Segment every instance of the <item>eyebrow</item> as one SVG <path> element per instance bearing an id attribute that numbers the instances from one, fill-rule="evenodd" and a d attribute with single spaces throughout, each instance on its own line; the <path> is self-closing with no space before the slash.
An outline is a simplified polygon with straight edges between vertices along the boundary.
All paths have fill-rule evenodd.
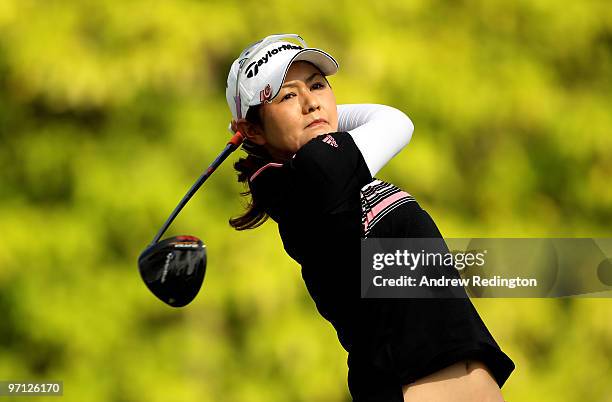
<path id="1" fill-rule="evenodd" d="M 317 72 L 315 72 L 306 79 L 305 82 L 307 84 L 316 78 L 316 76 L 320 76 L 323 77 L 323 75 L 321 73 Z M 282 85 L 281 88 L 283 88 L 289 86 L 294 86 L 296 81 L 300 81 L 298 80 L 293 80 Z"/>

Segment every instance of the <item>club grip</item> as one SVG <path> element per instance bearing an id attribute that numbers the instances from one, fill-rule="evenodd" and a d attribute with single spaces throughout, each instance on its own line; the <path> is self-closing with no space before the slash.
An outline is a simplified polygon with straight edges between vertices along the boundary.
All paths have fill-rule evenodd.
<path id="1" fill-rule="evenodd" d="M 232 137 L 227 144 L 230 145 L 230 143 L 233 147 L 233 149 L 235 149 L 239 147 L 241 145 L 245 138 L 242 134 L 241 132 L 237 131 Z"/>

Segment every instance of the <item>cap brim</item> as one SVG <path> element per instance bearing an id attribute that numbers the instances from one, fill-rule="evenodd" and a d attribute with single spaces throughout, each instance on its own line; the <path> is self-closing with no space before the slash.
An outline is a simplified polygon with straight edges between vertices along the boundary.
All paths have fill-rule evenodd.
<path id="1" fill-rule="evenodd" d="M 300 51 L 294 56 L 287 66 L 287 68 L 283 77 L 283 82 L 286 75 L 287 71 L 291 64 L 297 61 L 306 61 L 310 62 L 320 69 L 322 73 L 326 76 L 335 74 L 338 70 L 339 65 L 335 59 L 330 55 L 322 50 L 312 48 L 308 48 Z"/>
<path id="2" fill-rule="evenodd" d="M 317 67 L 323 74 L 325 76 L 334 75 L 338 70 L 339 66 L 336 60 L 329 54 L 321 50 L 313 48 L 307 48 L 301 50 L 295 54 L 287 64 L 283 73 L 280 83 L 277 87 L 278 88 L 276 92 L 270 99 L 274 99 L 280 91 L 280 87 L 285 80 L 288 70 L 293 63 L 297 61 L 306 61 L 311 63 Z"/>

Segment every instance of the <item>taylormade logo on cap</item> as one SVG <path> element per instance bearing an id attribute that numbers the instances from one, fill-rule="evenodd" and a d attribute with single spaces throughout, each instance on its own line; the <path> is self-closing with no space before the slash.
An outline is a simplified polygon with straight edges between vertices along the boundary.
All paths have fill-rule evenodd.
<path id="1" fill-rule="evenodd" d="M 252 106 L 259 105 L 273 99 L 279 92 L 286 74 L 291 64 L 296 61 L 302 61 L 309 62 L 318 68 L 324 76 L 332 75 L 338 71 L 338 63 L 327 53 L 319 49 L 309 47 L 299 35 L 293 34 L 276 34 L 268 36 L 244 49 L 230 67 L 226 88 L 226 99 L 234 120 L 244 118 Z M 300 42 L 294 44 L 288 40 Z M 231 124 L 228 129 L 233 132 Z"/>
<path id="2" fill-rule="evenodd" d="M 245 72 L 247 78 L 251 78 L 257 75 L 259 71 L 259 67 L 267 63 L 269 59 L 280 52 L 284 50 L 298 50 L 303 48 L 300 46 L 289 44 L 284 44 L 269 51 L 257 61 L 255 61 L 248 65 Z"/>

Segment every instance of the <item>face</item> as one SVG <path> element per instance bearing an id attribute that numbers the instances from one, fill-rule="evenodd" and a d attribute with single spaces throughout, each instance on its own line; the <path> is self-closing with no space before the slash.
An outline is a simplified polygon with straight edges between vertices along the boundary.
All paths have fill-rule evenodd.
<path id="1" fill-rule="evenodd" d="M 264 103 L 260 109 L 263 124 L 263 128 L 248 135 L 253 142 L 264 146 L 275 160 L 286 160 L 290 158 L 307 142 L 318 135 L 337 131 L 338 121 L 335 96 L 325 78 L 315 66 L 307 62 L 299 61 L 291 65 L 278 95 L 269 103 Z"/>

